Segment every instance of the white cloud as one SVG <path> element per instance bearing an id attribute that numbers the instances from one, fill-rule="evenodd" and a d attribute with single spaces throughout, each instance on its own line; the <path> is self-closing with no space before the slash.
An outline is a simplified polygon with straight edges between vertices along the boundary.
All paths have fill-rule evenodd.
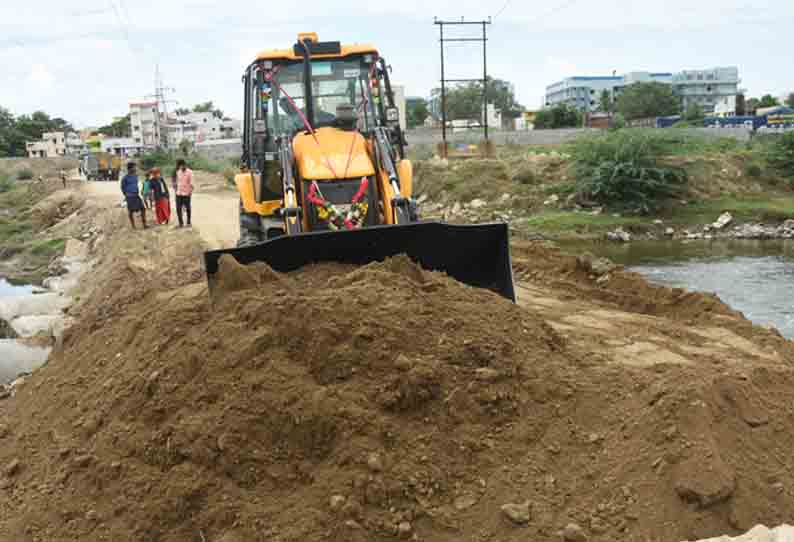
<path id="1" fill-rule="evenodd" d="M 34 64 L 31 68 L 27 78 L 26 83 L 32 87 L 41 91 L 48 92 L 54 88 L 56 79 L 46 66 L 42 64 Z"/>

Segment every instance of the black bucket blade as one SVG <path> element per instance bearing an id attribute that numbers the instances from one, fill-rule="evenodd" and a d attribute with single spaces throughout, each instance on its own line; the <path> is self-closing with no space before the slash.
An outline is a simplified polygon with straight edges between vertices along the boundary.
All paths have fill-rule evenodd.
<path id="1" fill-rule="evenodd" d="M 279 237 L 257 245 L 204 252 L 205 266 L 210 287 L 221 255 L 230 254 L 242 265 L 262 261 L 278 272 L 289 272 L 311 263 L 332 262 L 363 265 L 400 254 L 405 254 L 425 269 L 443 272 L 463 283 L 477 287 L 490 289 L 515 302 L 515 295 L 511 263 L 508 225 L 503 223 L 456 225 L 429 221 L 400 225 L 377 226 L 355 230 L 311 232 Z"/>

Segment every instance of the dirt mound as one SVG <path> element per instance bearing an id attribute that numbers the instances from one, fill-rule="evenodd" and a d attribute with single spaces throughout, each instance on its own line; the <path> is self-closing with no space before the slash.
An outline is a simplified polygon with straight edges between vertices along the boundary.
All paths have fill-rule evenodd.
<path id="1" fill-rule="evenodd" d="M 282 276 L 263 266 L 241 268 L 233 261 L 223 261 L 212 304 L 198 266 L 198 247 L 187 232 L 164 236 L 151 232 L 116 240 L 64 339 L 48 366 L 34 374 L 0 408 L 0 540 L 302 541 L 307 540 L 558 540 L 561 528 L 599 540 L 676 540 L 735 532 L 758 523 L 775 524 L 794 515 L 794 471 L 788 466 L 794 425 L 794 374 L 787 364 L 750 361 L 741 373 L 707 363 L 642 369 L 595 364 L 585 349 L 567 343 L 537 312 L 510 303 L 492 292 L 469 288 L 399 257 L 357 268 L 324 263 Z"/>

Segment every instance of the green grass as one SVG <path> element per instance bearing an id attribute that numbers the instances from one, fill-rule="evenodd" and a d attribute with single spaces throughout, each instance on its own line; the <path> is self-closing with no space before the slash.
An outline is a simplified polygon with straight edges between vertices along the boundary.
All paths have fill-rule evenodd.
<path id="1" fill-rule="evenodd" d="M 712 222 L 723 212 L 730 212 L 736 221 L 742 222 L 759 221 L 782 221 L 787 219 L 794 218 L 794 196 L 779 197 L 770 196 L 768 197 L 746 197 L 740 198 L 730 197 L 694 202 L 688 205 L 676 208 L 668 217 L 673 223 L 690 225 L 697 224 L 704 224 Z"/>
<path id="2" fill-rule="evenodd" d="M 46 257 L 54 255 L 64 249 L 66 240 L 58 238 L 59 239 L 51 239 L 35 241 L 30 244 L 30 250 L 32 254 L 41 257 Z"/>
<path id="3" fill-rule="evenodd" d="M 544 232 L 560 234 L 577 232 L 584 233 L 594 233 L 627 226 L 647 224 L 647 220 L 632 216 L 614 216 L 610 214 L 594 214 L 557 211 L 550 211 L 531 216 L 525 221 L 521 221 L 520 225 L 533 230 L 539 230 Z"/>

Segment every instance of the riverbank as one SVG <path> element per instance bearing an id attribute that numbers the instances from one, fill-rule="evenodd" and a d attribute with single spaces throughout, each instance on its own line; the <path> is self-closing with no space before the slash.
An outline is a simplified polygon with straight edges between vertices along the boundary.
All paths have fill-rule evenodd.
<path id="1" fill-rule="evenodd" d="M 772 142 L 740 143 L 734 140 L 689 140 L 682 137 L 671 142 L 661 141 L 667 152 L 659 162 L 674 171 L 683 171 L 687 181 L 676 190 L 675 196 L 659 199 L 656 205 L 641 213 L 632 208 L 632 200 L 617 202 L 612 207 L 592 201 L 576 192 L 576 152 L 585 152 L 569 145 L 554 147 L 529 147 L 505 146 L 497 148 L 497 158 L 488 160 L 475 158 L 444 160 L 434 158 L 419 160 L 416 165 L 416 189 L 420 199 L 422 216 L 462 223 L 470 223 L 494 220 L 508 222 L 516 238 L 541 238 L 561 240 L 613 240 L 718 237 L 754 238 L 786 238 L 792 228 L 785 222 L 794 218 L 794 183 L 778 170 L 769 155 L 775 150 Z M 724 213 L 730 214 L 730 227 L 712 227 Z M 637 199 L 633 206 L 639 206 L 644 200 Z M 659 137 L 670 139 L 669 131 Z"/>
<path id="2" fill-rule="evenodd" d="M 195 195 L 194 229 L 155 228 L 130 232 L 125 215 L 102 185 L 89 185 L 83 209 L 101 232 L 89 247 L 91 271 L 78 281 L 69 315 L 72 320 L 46 365 L 19 383 L 0 404 L 0 487 L 9 498 L 0 500 L 0 540 L 204 539 L 210 541 L 256 539 L 265 527 L 272 539 L 386 541 L 401 537 L 444 542 L 476 533 L 483 539 L 557 541 L 562 530 L 599 542 L 621 539 L 689 540 L 744 531 L 759 523 L 775 525 L 794 514 L 794 469 L 786 468 L 794 426 L 789 407 L 794 399 L 794 343 L 750 322 L 715 297 L 651 285 L 635 273 L 558 253 L 540 243 L 514 243 L 513 254 L 519 300 L 516 306 L 489 292 L 471 289 L 399 259 L 361 269 L 321 265 L 288 275 L 232 267 L 222 297 L 210 301 L 202 268 L 202 250 L 234 238 L 237 202 L 234 194 Z M 312 334 L 300 333 L 311 320 Z"/>

